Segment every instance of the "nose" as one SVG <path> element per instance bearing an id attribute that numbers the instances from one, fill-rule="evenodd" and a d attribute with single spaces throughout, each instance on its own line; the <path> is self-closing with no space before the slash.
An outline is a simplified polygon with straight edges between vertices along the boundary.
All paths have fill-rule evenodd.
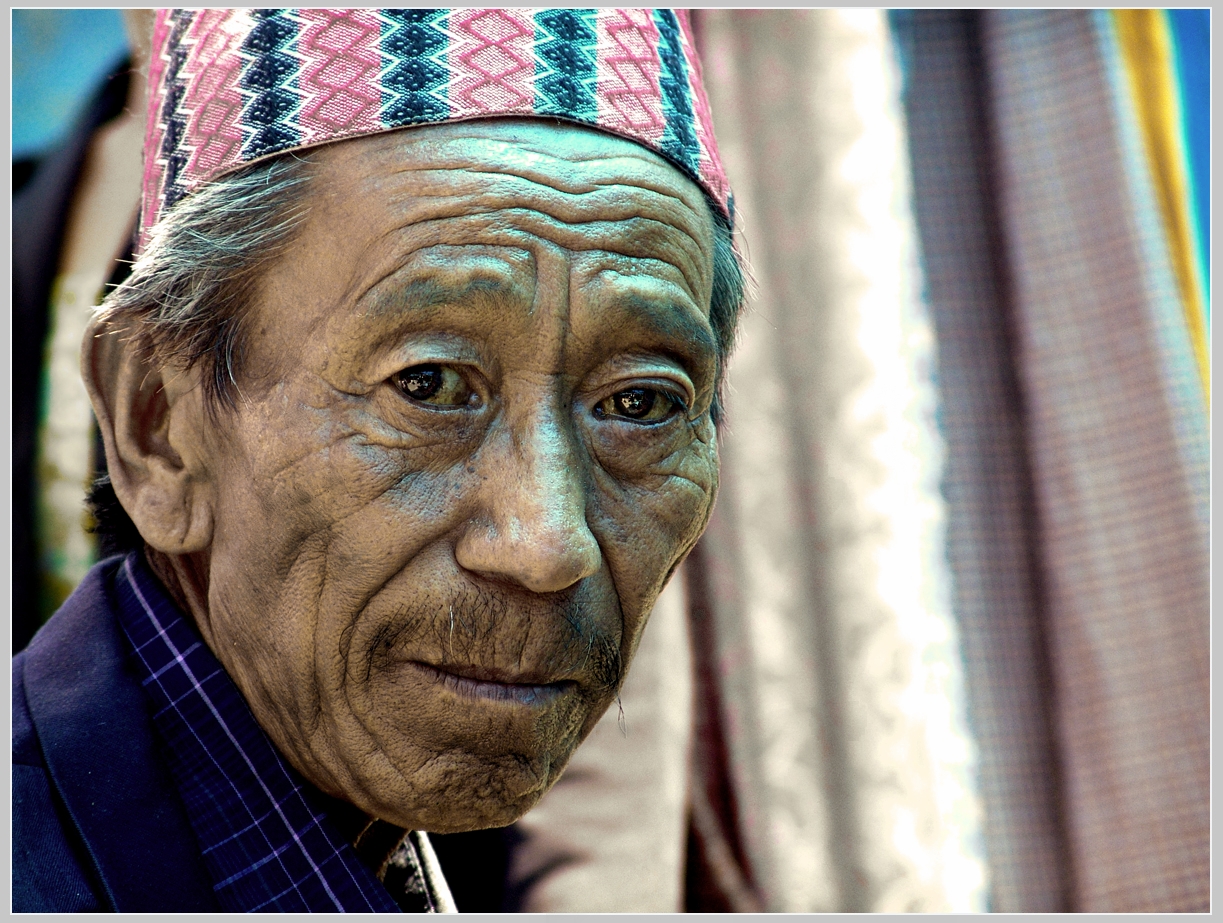
<path id="1" fill-rule="evenodd" d="M 560 421 L 541 415 L 499 435 L 494 444 L 486 442 L 477 461 L 480 478 L 481 513 L 471 520 L 456 546 L 456 560 L 464 569 L 494 579 L 511 581 L 537 593 L 560 592 L 599 571 L 603 560 L 600 547 L 588 524 L 586 515 L 587 483 L 579 447 Z"/>

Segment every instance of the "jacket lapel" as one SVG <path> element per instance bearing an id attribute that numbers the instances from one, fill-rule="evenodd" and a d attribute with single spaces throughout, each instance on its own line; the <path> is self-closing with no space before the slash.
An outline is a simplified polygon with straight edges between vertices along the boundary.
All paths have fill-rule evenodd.
<path id="1" fill-rule="evenodd" d="M 25 654 L 25 688 L 30 711 L 52 780 L 84 841 L 116 912 L 212 911 L 220 910 L 189 822 L 168 773 L 160 760 L 145 693 L 126 665 L 126 647 L 121 637 L 112 596 L 113 576 L 123 558 L 112 558 L 96 566 L 54 617 L 36 635 Z"/>

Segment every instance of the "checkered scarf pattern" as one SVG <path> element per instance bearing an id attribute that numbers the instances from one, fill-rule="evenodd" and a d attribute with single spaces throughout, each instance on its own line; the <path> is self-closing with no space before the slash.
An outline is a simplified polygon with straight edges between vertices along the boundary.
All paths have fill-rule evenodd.
<path id="1" fill-rule="evenodd" d="M 288 151 L 409 126 L 500 116 L 557 118 L 627 137 L 664 156 L 700 184 L 727 217 L 734 217 L 729 188 L 715 143 L 711 117 L 686 11 L 627 9 L 408 9 L 194 9 L 158 11 L 154 30 L 139 249 L 143 250 L 158 219 L 176 202 L 208 182 L 249 163 Z"/>

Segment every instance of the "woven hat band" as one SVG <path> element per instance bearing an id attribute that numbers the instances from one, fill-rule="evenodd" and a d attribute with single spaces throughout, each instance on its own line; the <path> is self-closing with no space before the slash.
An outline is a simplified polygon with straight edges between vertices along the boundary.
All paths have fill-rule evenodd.
<path id="1" fill-rule="evenodd" d="M 629 138 L 662 155 L 702 186 L 728 219 L 732 213 L 730 192 L 718 151 L 686 11 L 630 9 L 283 10 L 200 9 L 158 11 L 154 33 L 139 250 L 143 250 L 152 227 L 173 204 L 202 185 L 244 165 L 286 151 L 411 126 L 502 116 L 542 116 L 562 119 Z"/>

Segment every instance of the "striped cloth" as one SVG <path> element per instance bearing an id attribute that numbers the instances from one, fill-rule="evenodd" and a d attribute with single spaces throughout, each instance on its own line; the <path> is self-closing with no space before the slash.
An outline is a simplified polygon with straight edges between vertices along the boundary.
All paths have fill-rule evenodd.
<path id="1" fill-rule="evenodd" d="M 632 139 L 668 158 L 702 186 L 728 218 L 732 209 L 685 10 L 554 10 L 476 9 L 448 10 L 198 9 L 159 11 L 154 29 L 140 245 L 142 251 L 159 216 L 192 189 L 248 163 L 287 151 L 407 126 L 501 116 L 558 118 Z"/>
<path id="2" fill-rule="evenodd" d="M 326 811 L 324 797 L 284 761 L 257 723 L 234 683 L 147 567 L 140 552 L 130 554 L 115 578 L 121 625 L 135 653 L 133 660 L 154 706 L 154 725 L 166 744 L 165 753 L 222 907 L 229 912 L 399 912 L 400 906 L 339 833 Z M 402 884 L 400 899 L 409 909 L 423 912 L 443 908 L 449 900 L 445 884 L 427 860 L 405 875 L 398 854 L 391 861 Z M 421 857 L 423 835 L 418 835 L 411 856 Z"/>
<path id="3" fill-rule="evenodd" d="M 984 840 L 990 866 L 992 910 L 1004 912 L 1057 912 L 1070 904 L 1069 858 L 1057 784 L 1057 748 L 1050 718 L 1050 667 L 1043 637 L 1035 502 L 1026 453 L 1022 395 L 1006 303 L 1008 282 L 998 271 L 1006 259 L 991 172 L 993 168 L 987 133 L 988 87 L 982 76 L 979 14 L 959 10 L 894 12 L 897 39 L 907 65 L 906 98 L 910 152 L 928 303 L 937 336 L 942 431 L 946 448 L 943 489 L 948 504 L 947 553 L 954 576 L 954 600 L 963 646 L 970 716 L 979 751 L 979 785 L 985 809 Z"/>
<path id="4" fill-rule="evenodd" d="M 938 369 L 947 444 L 948 556 L 954 573 L 973 726 L 978 743 L 995 911 L 1202 911 L 1210 908 L 1208 430 L 1204 395 L 1136 106 L 1107 11 L 918 11 L 899 32 L 909 61 L 907 109 L 924 268 L 938 340 Z"/>
<path id="5" fill-rule="evenodd" d="M 1156 196 L 1106 12 L 991 11 L 984 16 L 983 49 L 990 63 L 997 177 L 1024 402 L 1028 451 L 1035 489 L 1062 794 L 1072 858 L 1073 909 L 1087 911 L 1204 911 L 1209 907 L 1209 692 L 1208 425 L 1203 391 Z"/>

